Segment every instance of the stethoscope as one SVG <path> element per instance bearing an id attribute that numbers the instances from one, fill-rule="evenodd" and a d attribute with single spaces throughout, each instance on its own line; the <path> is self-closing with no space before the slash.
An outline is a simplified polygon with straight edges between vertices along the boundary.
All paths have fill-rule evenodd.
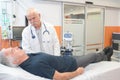
<path id="1" fill-rule="evenodd" d="M 45 24 L 43 23 L 45 30 L 43 32 L 43 36 L 46 32 L 49 36 L 50 33 L 47 29 Z M 31 31 L 32 39 L 35 39 L 36 37 L 33 33 L 32 29 L 30 27 Z"/>

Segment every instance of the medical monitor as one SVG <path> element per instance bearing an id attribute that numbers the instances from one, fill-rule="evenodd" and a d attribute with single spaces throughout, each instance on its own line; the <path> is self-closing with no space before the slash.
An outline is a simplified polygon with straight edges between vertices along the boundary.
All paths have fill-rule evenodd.
<path id="1" fill-rule="evenodd" d="M 64 40 L 68 41 L 72 41 L 72 33 L 68 32 L 65 32 L 64 35 Z"/>
<path id="2" fill-rule="evenodd" d="M 14 26 L 12 27 L 13 35 L 13 40 L 22 40 L 22 32 L 25 27 L 26 26 Z"/>

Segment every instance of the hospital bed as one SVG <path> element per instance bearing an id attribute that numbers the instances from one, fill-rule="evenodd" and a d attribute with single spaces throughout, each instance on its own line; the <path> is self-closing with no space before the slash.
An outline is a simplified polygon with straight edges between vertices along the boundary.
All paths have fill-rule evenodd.
<path id="1" fill-rule="evenodd" d="M 120 80 L 120 64 L 119 62 L 115 62 L 111 61 L 113 62 L 103 61 L 98 63 L 93 63 L 89 65 L 85 68 L 85 72 L 83 74 L 76 77 L 70 80 Z M 36 76 L 27 72 L 20 68 L 13 68 L 0 64 L 0 80 L 50 80 L 42 77 Z"/>

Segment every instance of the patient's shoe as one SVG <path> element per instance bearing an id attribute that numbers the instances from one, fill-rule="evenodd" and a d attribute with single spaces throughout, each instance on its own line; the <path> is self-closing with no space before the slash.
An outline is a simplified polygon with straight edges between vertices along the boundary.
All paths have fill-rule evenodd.
<path id="1" fill-rule="evenodd" d="M 113 54 L 113 48 L 109 46 L 110 47 L 106 47 L 103 49 L 104 53 L 107 57 L 108 61 L 111 61 L 111 57 Z"/>

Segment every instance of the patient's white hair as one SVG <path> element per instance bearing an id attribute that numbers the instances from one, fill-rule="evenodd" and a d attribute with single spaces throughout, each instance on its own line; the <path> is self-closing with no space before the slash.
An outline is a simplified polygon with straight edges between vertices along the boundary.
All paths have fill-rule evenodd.
<path id="1" fill-rule="evenodd" d="M 4 55 L 4 51 L 0 51 L 0 63 L 10 67 L 17 67 L 18 65 L 13 64 L 13 58 L 11 57 L 7 57 Z"/>

